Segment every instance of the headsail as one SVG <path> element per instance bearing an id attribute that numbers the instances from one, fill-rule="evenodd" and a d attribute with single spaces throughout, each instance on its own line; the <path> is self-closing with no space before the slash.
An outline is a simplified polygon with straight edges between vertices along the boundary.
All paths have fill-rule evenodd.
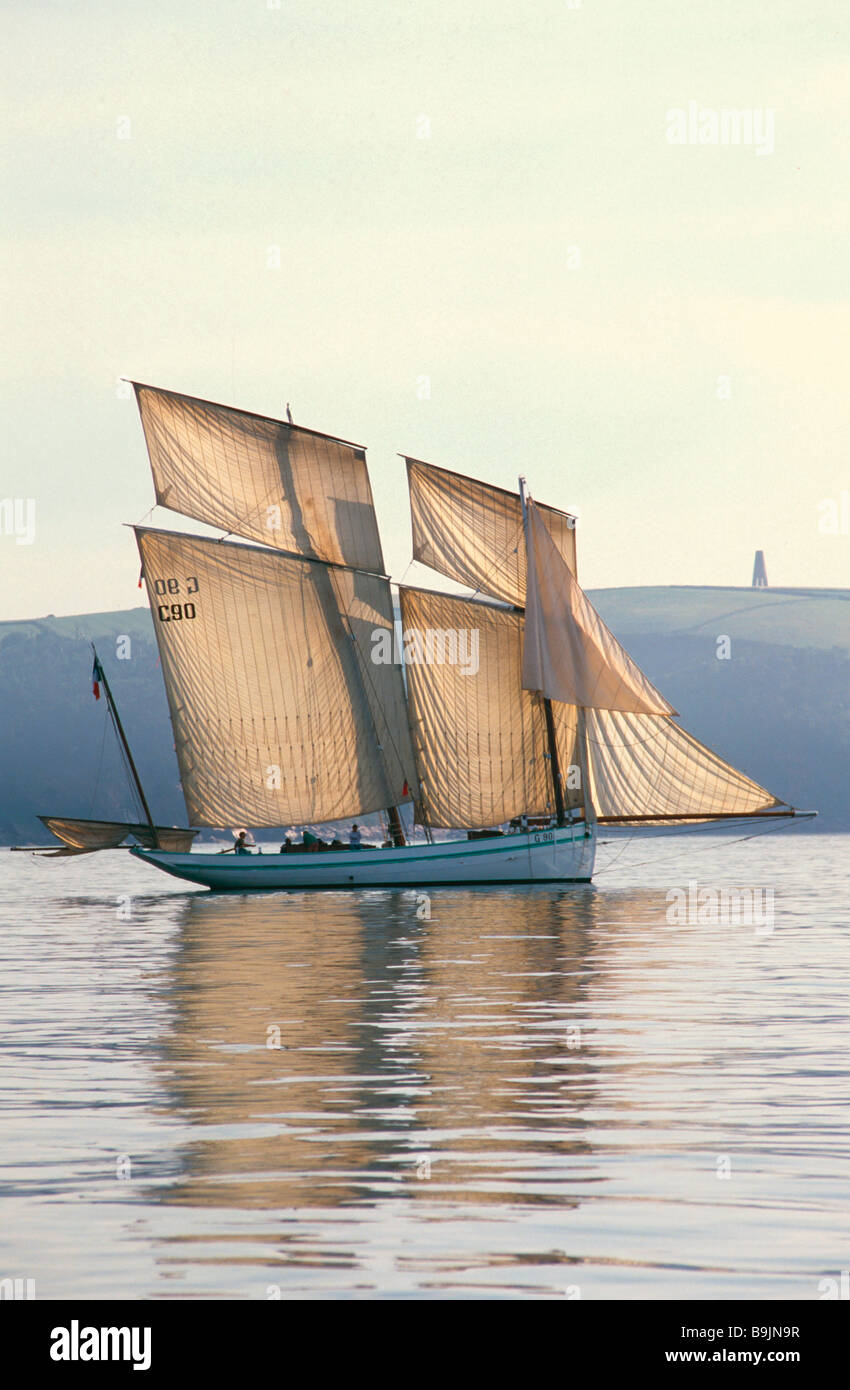
<path id="1" fill-rule="evenodd" d="M 192 824 L 203 826 L 241 824 L 262 827 L 335 820 L 386 808 L 416 796 L 417 785 L 400 668 L 373 662 L 375 632 L 393 633 L 393 610 L 388 580 L 378 576 L 236 543 L 136 527 L 161 657 L 185 799 Z"/>
<path id="2" fill-rule="evenodd" d="M 157 503 L 192 518 L 280 550 L 379 573 L 385 570 L 364 451 L 360 447 L 280 421 L 140 384 L 134 384 L 152 469 Z"/>
<path id="3" fill-rule="evenodd" d="M 538 507 L 528 498 L 528 575 L 522 679 L 524 689 L 537 691 L 548 698 L 588 708 L 625 711 L 633 713 L 670 715 L 676 713 L 668 701 L 654 688 L 600 618 L 560 554 Z"/>
<path id="4" fill-rule="evenodd" d="M 600 821 L 675 821 L 773 812 L 788 805 L 729 764 L 670 719 L 655 715 L 637 715 L 604 710 L 587 710 L 586 721 L 591 797 Z"/>
<path id="5" fill-rule="evenodd" d="M 547 752 L 547 736 L 542 701 L 521 689 L 522 615 L 501 607 L 401 585 L 400 593 L 411 726 L 427 823 L 437 827 L 482 827 L 498 825 L 522 813 L 544 813 L 552 811 L 552 789 Z M 561 766 L 565 772 L 574 761 L 575 710 L 562 704 L 554 707 Z M 581 793 L 567 789 L 568 804 L 581 804 Z"/>
<path id="6" fill-rule="evenodd" d="M 414 558 L 453 580 L 522 608 L 526 602 L 526 559 L 521 502 L 518 494 L 406 457 L 412 521 Z M 553 541 L 566 566 L 576 574 L 575 517 L 552 508 L 540 507 Z"/>

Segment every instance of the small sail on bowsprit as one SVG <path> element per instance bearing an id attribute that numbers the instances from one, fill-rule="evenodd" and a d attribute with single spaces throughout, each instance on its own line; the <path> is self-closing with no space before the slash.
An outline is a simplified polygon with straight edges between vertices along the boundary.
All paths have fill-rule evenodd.
<path id="1" fill-rule="evenodd" d="M 618 824 L 664 823 L 669 824 L 754 816 L 787 816 L 799 813 L 708 748 L 671 719 L 653 715 L 631 715 L 605 710 L 588 710 L 586 730 L 590 790 L 600 823 Z"/>
<path id="2" fill-rule="evenodd" d="M 118 847 L 125 843 L 129 837 L 148 848 L 159 848 L 174 851 L 189 851 L 197 832 L 171 827 L 151 826 L 140 823 L 104 821 L 52 816 L 38 816 L 49 831 L 63 842 L 69 852 L 85 852 Z"/>

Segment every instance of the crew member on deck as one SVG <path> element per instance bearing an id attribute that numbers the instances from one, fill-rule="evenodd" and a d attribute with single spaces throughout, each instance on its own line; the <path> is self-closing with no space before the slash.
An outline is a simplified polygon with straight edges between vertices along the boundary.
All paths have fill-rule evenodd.
<path id="1" fill-rule="evenodd" d="M 349 837 L 349 846 L 353 848 L 361 848 L 362 837 L 357 823 L 352 825 Z"/>
<path id="2" fill-rule="evenodd" d="M 247 844 L 247 831 L 241 830 L 238 834 L 234 848 L 236 854 L 250 854 L 251 852 Z"/>

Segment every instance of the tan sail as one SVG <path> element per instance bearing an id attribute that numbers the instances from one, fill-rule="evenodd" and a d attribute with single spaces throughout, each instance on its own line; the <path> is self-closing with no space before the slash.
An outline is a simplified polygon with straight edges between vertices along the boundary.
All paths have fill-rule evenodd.
<path id="1" fill-rule="evenodd" d="M 786 806 L 774 795 L 721 758 L 670 719 L 655 715 L 638 715 L 602 710 L 588 710 L 586 716 L 588 757 L 592 800 L 600 820 L 675 820 L 751 814 Z"/>
<path id="2" fill-rule="evenodd" d="M 384 578 L 236 543 L 136 528 L 161 657 L 185 799 L 191 824 L 205 826 L 282 826 L 354 817 L 408 800 L 417 792 L 401 669 L 391 661 L 374 661 L 377 634 L 392 635 L 393 615 L 389 582 Z"/>
<path id="3" fill-rule="evenodd" d="M 504 608 L 402 585 L 400 592 L 406 674 L 413 737 L 425 815 L 431 826 L 477 828 L 498 825 L 524 813 L 551 813 L 553 797 L 544 712 L 541 701 L 521 688 L 522 616 Z M 556 704 L 554 711 L 562 773 L 569 784 L 575 744 L 575 709 Z M 567 804 L 581 804 L 581 792 L 566 790 Z"/>
<path id="4" fill-rule="evenodd" d="M 284 423 L 194 398 L 138 384 L 134 385 L 148 449 L 158 504 L 229 532 L 285 551 L 383 574 L 384 565 L 364 450 L 330 437 Z"/>
<path id="5" fill-rule="evenodd" d="M 455 581 L 516 606 L 526 605 L 526 559 L 521 502 L 519 495 L 408 457 L 406 461 L 411 510 L 414 558 Z M 540 507 L 563 563 L 576 574 L 575 518 L 554 508 Z"/>
<path id="6" fill-rule="evenodd" d="M 522 682 L 524 689 L 537 691 L 548 698 L 588 708 L 651 714 L 674 714 L 673 707 L 652 685 L 603 622 L 561 556 L 540 510 L 529 498 L 527 506 L 528 585 L 525 618 Z"/>
<path id="7" fill-rule="evenodd" d="M 430 824 L 447 827 L 499 825 L 519 814 L 552 812 L 552 787 L 542 700 L 522 687 L 523 616 L 508 609 L 404 586 L 400 590 L 412 731 L 424 805 Z M 586 757 L 576 743 L 576 707 L 552 701 L 567 807 L 584 806 L 583 780 L 587 779 L 590 806 L 601 821 L 687 820 L 768 812 L 786 804 L 689 735 L 671 717 L 589 709 L 584 713 Z M 447 634 L 453 633 L 459 660 L 428 660 L 425 636 L 432 631 L 432 656 L 449 650 Z M 478 632 L 477 672 L 469 658 L 471 641 L 460 634 Z"/>
<path id="8" fill-rule="evenodd" d="M 45 827 L 68 847 L 80 852 L 119 847 L 127 838 L 131 828 L 128 823 L 78 819 L 62 817 L 38 816 Z"/>
<path id="9" fill-rule="evenodd" d="M 38 816 L 43 824 L 70 849 L 81 852 L 118 847 L 131 837 L 148 848 L 159 848 L 178 852 L 190 850 L 196 833 L 189 829 L 155 826 L 155 836 L 150 826 L 142 823 L 118 822 L 48 816 Z"/>

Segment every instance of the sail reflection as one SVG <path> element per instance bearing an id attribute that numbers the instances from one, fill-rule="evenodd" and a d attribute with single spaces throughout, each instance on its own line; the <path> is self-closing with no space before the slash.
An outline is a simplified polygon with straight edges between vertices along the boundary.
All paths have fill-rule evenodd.
<path id="1" fill-rule="evenodd" d="M 194 896 L 183 907 L 169 985 L 173 1023 L 162 1043 L 159 1073 L 175 1113 L 192 1127 L 175 1182 L 159 1191 L 166 1203 L 244 1208 L 335 1207 L 392 1196 L 497 1202 L 520 1190 L 525 1201 L 569 1200 L 570 1171 L 587 1181 L 591 1155 L 582 1114 L 594 1101 L 596 1070 L 591 1035 L 583 1030 L 588 988 L 597 970 L 594 941 L 598 899 L 594 890 L 525 889 L 477 893 L 467 890 L 341 894 Z"/>

